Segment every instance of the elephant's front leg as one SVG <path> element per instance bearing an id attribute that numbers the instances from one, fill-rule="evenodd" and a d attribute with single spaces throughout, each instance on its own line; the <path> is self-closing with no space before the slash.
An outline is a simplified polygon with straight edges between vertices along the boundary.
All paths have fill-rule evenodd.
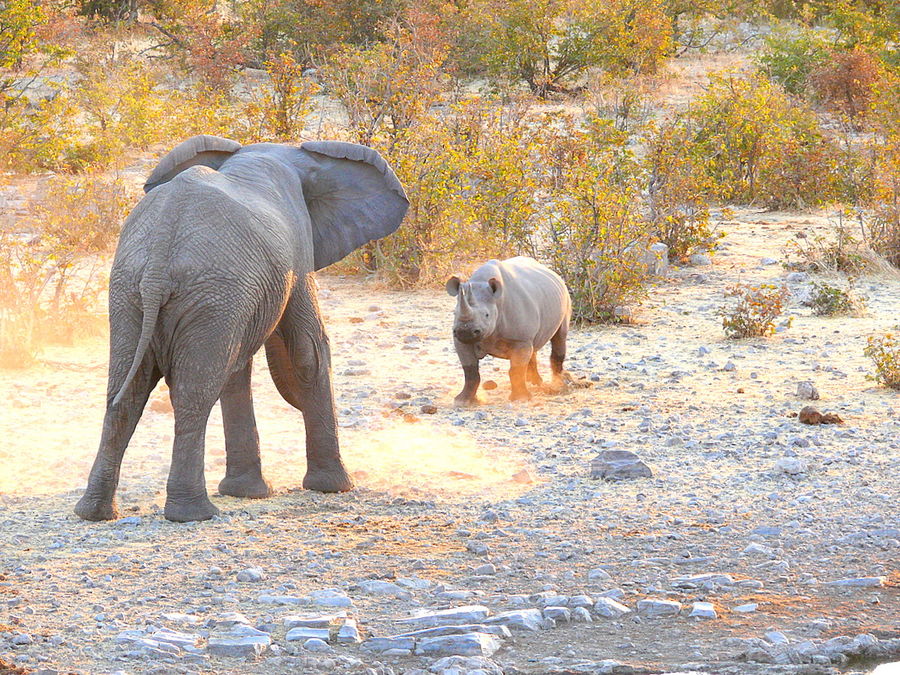
<path id="1" fill-rule="evenodd" d="M 219 484 L 218 491 L 223 495 L 246 498 L 264 498 L 272 495 L 271 485 L 262 476 L 259 441 L 253 407 L 251 383 L 252 359 L 244 368 L 234 373 L 225 386 L 220 397 L 224 426 L 226 453 L 226 475 Z"/>
<path id="2" fill-rule="evenodd" d="M 279 327 L 266 342 L 266 352 L 273 380 L 285 400 L 302 412 L 306 434 L 307 471 L 303 481 L 303 488 L 324 492 L 342 492 L 352 489 L 353 483 L 342 462 L 339 447 L 330 368 L 330 346 L 322 324 L 313 290 L 306 279 L 295 289 Z"/>

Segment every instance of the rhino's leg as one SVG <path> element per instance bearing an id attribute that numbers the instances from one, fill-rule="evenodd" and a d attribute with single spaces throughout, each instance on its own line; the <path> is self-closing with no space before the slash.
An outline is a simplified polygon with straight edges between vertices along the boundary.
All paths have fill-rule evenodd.
<path id="1" fill-rule="evenodd" d="M 562 385 L 564 381 L 563 376 L 564 369 L 563 365 L 566 357 L 566 343 L 569 325 L 568 321 L 566 318 L 551 339 L 551 351 L 550 360 L 553 380 L 554 384 Z"/>
<path id="2" fill-rule="evenodd" d="M 530 400 L 531 396 L 526 385 L 526 380 L 529 362 L 534 352 L 531 345 L 525 345 L 517 344 L 510 349 L 510 368 L 509 373 L 511 388 L 510 401 Z"/>
<path id="3" fill-rule="evenodd" d="M 528 383 L 540 386 L 543 382 L 537 367 L 537 352 L 533 351 L 530 359 L 528 363 L 527 378 Z"/>
<path id="4" fill-rule="evenodd" d="M 478 404 L 477 392 L 480 382 L 479 361 L 473 345 L 465 344 L 455 339 L 454 341 L 456 350 L 463 369 L 465 379 L 465 383 L 462 391 L 456 396 L 454 401 L 456 406 L 465 406 Z"/>

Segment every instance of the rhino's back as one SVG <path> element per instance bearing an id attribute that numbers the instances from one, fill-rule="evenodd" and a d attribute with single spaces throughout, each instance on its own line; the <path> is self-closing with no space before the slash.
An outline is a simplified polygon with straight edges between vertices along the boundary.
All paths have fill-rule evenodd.
<path id="1" fill-rule="evenodd" d="M 553 271 L 529 257 L 519 256 L 502 261 L 492 260 L 481 267 L 473 274 L 472 279 L 485 281 L 495 276 L 500 277 L 504 287 L 496 333 L 504 339 L 531 341 L 535 349 L 539 349 L 553 336 L 564 321 L 568 321 L 571 309 L 569 294 L 563 280 Z"/>

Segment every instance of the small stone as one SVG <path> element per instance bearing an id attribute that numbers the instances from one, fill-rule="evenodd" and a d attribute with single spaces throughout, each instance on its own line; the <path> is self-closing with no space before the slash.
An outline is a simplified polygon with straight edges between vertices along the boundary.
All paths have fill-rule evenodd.
<path id="1" fill-rule="evenodd" d="M 479 540 L 472 539 L 466 542 L 466 549 L 471 553 L 478 555 L 486 555 L 490 552 L 487 544 Z"/>
<path id="2" fill-rule="evenodd" d="M 760 260 L 760 264 L 764 266 L 768 266 L 773 265 L 778 263 L 778 260 L 774 258 L 768 257 L 764 257 Z"/>
<path id="3" fill-rule="evenodd" d="M 309 638 L 304 642 L 303 647 L 305 651 L 320 653 L 325 653 L 334 651 L 332 647 L 324 640 L 317 638 Z"/>
<path id="4" fill-rule="evenodd" d="M 330 634 L 329 628 L 321 628 L 303 627 L 301 626 L 290 629 L 285 636 L 285 641 L 295 641 L 306 640 L 314 638 L 322 639 L 328 641 Z"/>
<path id="5" fill-rule="evenodd" d="M 639 615 L 651 618 L 656 618 L 676 616 L 681 612 L 682 604 L 676 601 L 645 599 L 637 602 L 637 610 Z"/>
<path id="6" fill-rule="evenodd" d="M 598 598 L 593 608 L 594 613 L 605 618 L 617 618 L 626 614 L 631 613 L 631 609 L 611 598 L 602 597 Z"/>
<path id="7" fill-rule="evenodd" d="M 369 595 L 392 596 L 402 599 L 409 599 L 412 597 L 409 591 L 392 582 L 380 580 L 366 580 L 359 582 L 358 587 L 362 592 Z"/>
<path id="8" fill-rule="evenodd" d="M 593 620 L 589 612 L 586 608 L 582 607 L 577 607 L 572 610 L 571 615 L 571 621 L 578 623 L 591 623 Z"/>
<path id="9" fill-rule="evenodd" d="M 598 582 L 610 580 L 611 578 L 607 571 L 602 568 L 594 568 L 588 571 L 588 580 L 594 582 Z"/>
<path id="10" fill-rule="evenodd" d="M 309 594 L 309 598 L 312 603 L 320 606 L 333 607 L 352 607 L 353 601 L 347 596 L 345 592 L 339 589 L 332 588 L 314 591 Z"/>
<path id="11" fill-rule="evenodd" d="M 229 627 L 237 625 L 249 625 L 250 623 L 246 616 L 238 612 L 227 612 L 212 618 L 216 626 L 225 627 Z"/>
<path id="12" fill-rule="evenodd" d="M 696 253 L 691 255 L 689 259 L 690 265 L 695 266 L 708 266 L 712 264 L 711 258 L 708 254 L 702 253 Z"/>
<path id="13" fill-rule="evenodd" d="M 803 283 L 809 280 L 809 274 L 805 272 L 790 272 L 786 277 L 786 281 L 789 283 Z"/>
<path id="14" fill-rule="evenodd" d="M 482 388 L 487 391 L 494 390 L 498 388 L 497 382 L 492 380 L 485 380 L 481 385 Z"/>
<path id="15" fill-rule="evenodd" d="M 755 612 L 758 608 L 758 603 L 747 603 L 734 607 L 733 610 L 734 612 L 743 613 L 751 613 Z"/>
<path id="16" fill-rule="evenodd" d="M 705 619 L 714 619 L 718 618 L 713 604 L 709 602 L 698 602 L 693 603 L 691 612 L 689 616 Z"/>
<path id="17" fill-rule="evenodd" d="M 378 638 L 371 638 L 365 641 L 361 645 L 361 649 L 372 652 L 380 653 L 392 650 L 413 650 L 415 647 L 415 639 L 410 637 L 382 637 Z"/>
<path id="18" fill-rule="evenodd" d="M 782 457 L 777 460 L 775 464 L 775 470 L 788 475 L 801 475 L 807 473 L 808 469 L 807 463 L 802 459 L 795 457 Z"/>
<path id="19" fill-rule="evenodd" d="M 318 615 L 292 615 L 283 618 L 284 628 L 289 631 L 294 628 L 300 627 L 313 628 L 328 628 L 330 625 L 342 622 L 346 618 L 346 614 L 342 612 L 338 614 Z"/>
<path id="20" fill-rule="evenodd" d="M 474 574 L 481 576 L 490 575 L 496 575 L 496 568 L 492 563 L 487 563 L 477 567 L 473 569 Z"/>
<path id="21" fill-rule="evenodd" d="M 797 384 L 797 396 L 802 399 L 811 400 L 819 400 L 820 396 L 818 391 L 811 381 L 802 381 Z"/>
<path id="22" fill-rule="evenodd" d="M 635 453 L 624 450 L 603 450 L 591 461 L 591 478 L 595 479 L 616 480 L 647 477 L 648 478 L 653 476 L 651 469 Z"/>
<path id="23" fill-rule="evenodd" d="M 237 582 L 255 583 L 266 579 L 266 576 L 262 569 L 258 567 L 252 567 L 240 571 L 237 575 Z"/>
<path id="24" fill-rule="evenodd" d="M 560 622 L 567 623 L 571 621 L 571 611 L 567 607 L 551 606 L 543 608 L 542 615 L 545 618 L 550 619 L 556 622 Z"/>
<path id="25" fill-rule="evenodd" d="M 14 645 L 21 646 L 28 645 L 32 644 L 34 641 L 31 635 L 26 633 L 19 633 L 12 636 L 10 642 Z"/>
<path id="26" fill-rule="evenodd" d="M 421 413 L 431 415 L 436 414 L 438 410 L 437 406 L 430 404 L 426 404 L 421 406 L 420 411 Z"/>

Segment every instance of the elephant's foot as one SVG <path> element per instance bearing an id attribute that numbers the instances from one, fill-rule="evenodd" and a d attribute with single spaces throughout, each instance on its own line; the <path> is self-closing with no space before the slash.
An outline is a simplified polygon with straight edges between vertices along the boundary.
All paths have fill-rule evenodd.
<path id="1" fill-rule="evenodd" d="M 219 514 L 218 508 L 205 496 L 185 501 L 186 500 L 175 501 L 168 498 L 165 505 L 164 514 L 166 519 L 175 522 L 191 522 L 208 520 Z"/>
<path id="2" fill-rule="evenodd" d="M 262 475 L 258 470 L 252 470 L 243 474 L 232 476 L 225 476 L 219 484 L 218 491 L 220 495 L 230 496 L 242 498 L 259 499 L 270 497 L 273 493 L 271 485 Z"/>
<path id="3" fill-rule="evenodd" d="M 304 489 L 328 493 L 345 492 L 351 490 L 354 486 L 353 482 L 342 465 L 336 468 L 328 470 L 319 469 L 317 470 L 309 469 L 304 477 L 303 484 Z"/>
<path id="4" fill-rule="evenodd" d="M 86 493 L 78 502 L 74 508 L 74 511 L 77 516 L 88 521 L 96 521 L 113 520 L 117 519 L 119 515 L 115 499 L 108 500 L 106 499 L 93 497 Z"/>

